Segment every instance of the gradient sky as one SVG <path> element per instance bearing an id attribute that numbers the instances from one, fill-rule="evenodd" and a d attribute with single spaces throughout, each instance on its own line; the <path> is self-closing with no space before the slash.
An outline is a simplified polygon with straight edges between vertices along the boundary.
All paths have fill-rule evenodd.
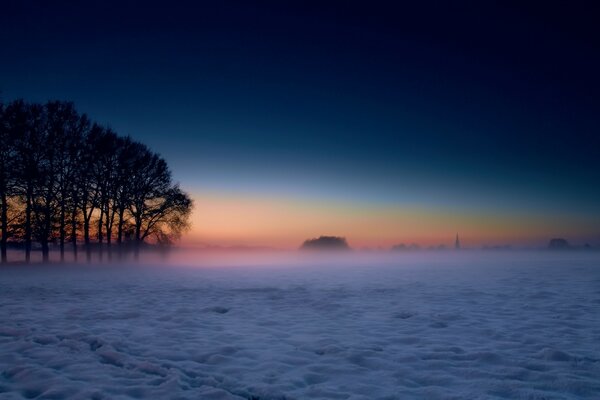
<path id="1" fill-rule="evenodd" d="M 72 100 L 89 116 L 145 143 L 165 157 L 181 185 L 196 199 L 193 227 L 183 244 L 198 244 L 297 247 L 305 238 L 325 234 L 346 236 L 353 246 L 389 246 L 395 243 L 451 244 L 457 231 L 470 246 L 489 244 L 540 245 L 556 235 L 600 245 L 600 32 L 597 9 L 568 2 L 538 6 L 509 2 L 498 5 L 439 1 L 400 6 L 399 2 L 301 2 L 289 1 L 141 2 L 119 1 L 59 2 L 2 0 L 0 14 L 0 89 L 4 100 L 23 98 L 33 101 L 52 99 Z"/>

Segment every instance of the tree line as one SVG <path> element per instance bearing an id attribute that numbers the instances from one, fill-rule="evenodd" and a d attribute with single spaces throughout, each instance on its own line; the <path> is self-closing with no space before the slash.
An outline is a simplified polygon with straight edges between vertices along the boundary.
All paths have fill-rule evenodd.
<path id="1" fill-rule="evenodd" d="M 14 246 L 24 249 L 25 261 L 29 263 L 33 246 L 41 248 L 43 262 L 49 261 L 50 246 L 54 244 L 59 248 L 61 261 L 65 261 L 65 251 L 71 250 L 75 261 L 82 246 L 89 261 L 93 249 L 102 258 L 105 251 L 110 258 L 115 250 L 120 256 L 128 249 L 137 255 L 144 244 L 170 245 L 188 228 L 192 204 L 190 197 L 174 182 L 166 161 L 142 143 L 119 135 L 111 129 L 93 121 L 84 114 L 79 113 L 72 102 L 52 101 L 40 104 L 17 100 L 5 104 L 0 101 L 0 242 L 1 262 L 7 262 L 7 247 Z"/>

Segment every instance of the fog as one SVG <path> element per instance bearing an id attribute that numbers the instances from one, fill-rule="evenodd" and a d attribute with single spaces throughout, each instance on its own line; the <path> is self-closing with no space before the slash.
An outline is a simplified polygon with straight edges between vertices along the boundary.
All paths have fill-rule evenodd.
<path id="1" fill-rule="evenodd" d="M 500 267 L 527 267 L 533 264 L 558 265 L 569 265 L 574 262 L 582 262 L 600 260 L 600 251 L 588 250 L 576 250 L 554 251 L 543 249 L 505 250 L 440 250 L 394 251 L 381 250 L 367 251 L 356 250 L 342 251 L 259 250 L 214 250 L 192 249 L 175 249 L 163 254 L 143 253 L 137 263 L 132 260 L 120 264 L 159 267 L 213 268 L 217 267 L 267 269 L 299 269 L 304 270 L 341 269 L 379 267 L 404 268 L 434 268 L 438 267 L 457 268 L 479 268 L 486 269 Z"/>

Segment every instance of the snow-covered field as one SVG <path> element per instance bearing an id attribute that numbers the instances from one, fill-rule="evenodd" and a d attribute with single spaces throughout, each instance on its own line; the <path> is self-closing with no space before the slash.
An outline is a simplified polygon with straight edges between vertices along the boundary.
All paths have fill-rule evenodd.
<path id="1" fill-rule="evenodd" d="M 508 399 L 600 399 L 600 258 L 598 254 L 500 253 L 455 255 L 450 252 L 432 255 L 364 256 L 352 256 L 352 262 L 307 262 L 237 266 L 105 267 L 13 267 L 0 269 L 0 399 L 72 399 Z"/>

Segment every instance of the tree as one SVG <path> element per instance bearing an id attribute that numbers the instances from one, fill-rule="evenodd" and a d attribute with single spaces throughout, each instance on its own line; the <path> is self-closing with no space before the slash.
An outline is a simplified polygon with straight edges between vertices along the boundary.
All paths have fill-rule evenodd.
<path id="1" fill-rule="evenodd" d="M 115 197 L 113 203 L 113 208 L 116 213 L 117 223 L 117 243 L 120 258 L 123 253 L 123 244 L 124 234 L 130 218 L 130 214 L 126 214 L 131 204 L 131 194 L 130 177 L 136 166 L 136 155 L 140 152 L 145 151 L 145 146 L 139 143 L 133 141 L 129 137 L 122 139 L 117 156 L 117 163 L 115 177 Z"/>
<path id="2" fill-rule="evenodd" d="M 83 161 L 86 157 L 84 142 L 90 129 L 91 123 L 87 116 L 85 114 L 74 116 L 70 122 L 70 129 L 73 133 L 73 140 L 69 148 L 69 157 L 72 173 L 69 185 L 69 196 L 67 204 L 70 216 L 70 229 L 71 227 L 70 239 L 72 246 L 74 260 L 78 259 L 78 231 L 81 226 L 81 218 L 82 214 L 80 210 L 81 195 L 80 191 L 81 181 L 88 174 L 82 169 Z"/>
<path id="3" fill-rule="evenodd" d="M 5 120 L 7 124 L 8 135 L 14 138 L 14 156 L 13 167 L 10 173 L 15 178 L 14 195 L 20 198 L 24 209 L 22 217 L 18 222 L 15 231 L 19 232 L 24 242 L 26 261 L 29 262 L 34 231 L 34 219 L 36 190 L 40 177 L 40 169 L 43 150 L 42 135 L 44 131 L 45 119 L 45 114 L 42 106 L 38 104 L 27 104 L 20 99 L 9 104 L 5 110 Z"/>
<path id="4" fill-rule="evenodd" d="M 144 242 L 163 245 L 172 244 L 188 226 L 193 201 L 172 180 L 171 173 L 164 159 L 143 144 L 120 136 L 111 129 L 92 122 L 84 115 L 80 115 L 71 102 L 52 101 L 42 105 L 17 100 L 0 107 L 0 222 L 2 263 L 7 261 L 6 251 L 9 238 L 22 241 L 25 248 L 25 259 L 29 262 L 34 241 L 41 246 L 44 261 L 50 261 L 50 244 L 58 241 L 61 261 L 65 260 L 65 247 L 67 240 L 71 241 L 74 256 L 77 260 L 78 241 L 83 240 L 90 261 L 93 241 L 101 258 L 105 246 L 110 258 L 113 239 L 117 241 L 121 255 L 126 237 L 131 233 L 136 254 Z"/>
<path id="5" fill-rule="evenodd" d="M 0 258 L 2 263 L 7 263 L 7 244 L 9 232 L 8 209 L 8 200 L 14 192 L 14 179 L 11 173 L 14 169 L 14 146 L 15 136 L 8 130 L 8 115 L 5 111 L 4 103 L 0 102 L 0 197 L 0 233 L 1 237 L 0 242 Z"/>
<path id="6" fill-rule="evenodd" d="M 140 247 L 147 239 L 152 238 L 158 243 L 167 244 L 179 236 L 188 226 L 188 221 L 192 206 L 192 202 L 188 195 L 181 191 L 179 187 L 173 184 L 170 171 L 165 161 L 145 147 L 138 147 L 139 152 L 135 164 L 134 173 L 130 178 L 130 197 L 132 201 L 128 206 L 133 220 L 135 232 L 135 251 L 137 256 Z"/>
<path id="7" fill-rule="evenodd" d="M 304 250 L 349 250 L 350 248 L 345 238 L 344 237 L 328 236 L 321 236 L 317 238 L 308 239 L 302 244 L 301 249 Z"/>
<path id="8" fill-rule="evenodd" d="M 152 237 L 158 244 L 165 245 L 170 245 L 174 240 L 179 239 L 182 233 L 189 228 L 189 217 L 191 213 L 192 206 L 192 202 L 188 195 L 181 190 L 178 185 L 169 187 L 160 198 L 152 202 L 152 205 L 146 208 L 146 215 L 141 228 L 140 237 L 142 241 Z"/>
<path id="9" fill-rule="evenodd" d="M 82 144 L 82 156 L 79 160 L 79 178 L 76 183 L 78 195 L 79 204 L 83 220 L 83 232 L 85 249 L 86 249 L 87 260 L 91 262 L 91 244 L 90 229 L 94 212 L 98 206 L 99 202 L 100 189 L 97 180 L 98 176 L 95 170 L 97 169 L 97 161 L 94 154 L 101 137 L 104 133 L 104 129 L 99 125 L 94 123 L 85 137 Z"/>
<path id="10" fill-rule="evenodd" d="M 56 197 L 58 217 L 58 236 L 61 262 L 65 260 L 65 245 L 67 238 L 67 223 L 71 223 L 72 230 L 71 235 L 75 239 L 73 249 L 75 255 L 77 250 L 76 236 L 77 222 L 77 208 L 75 204 L 77 200 L 74 189 L 76 176 L 80 172 L 78 166 L 83 135 L 88 125 L 87 117 L 79 115 L 75 109 L 73 103 L 67 102 L 49 102 L 46 106 L 50 119 L 49 128 L 55 131 L 53 146 L 56 154 L 55 170 L 56 180 Z"/>

